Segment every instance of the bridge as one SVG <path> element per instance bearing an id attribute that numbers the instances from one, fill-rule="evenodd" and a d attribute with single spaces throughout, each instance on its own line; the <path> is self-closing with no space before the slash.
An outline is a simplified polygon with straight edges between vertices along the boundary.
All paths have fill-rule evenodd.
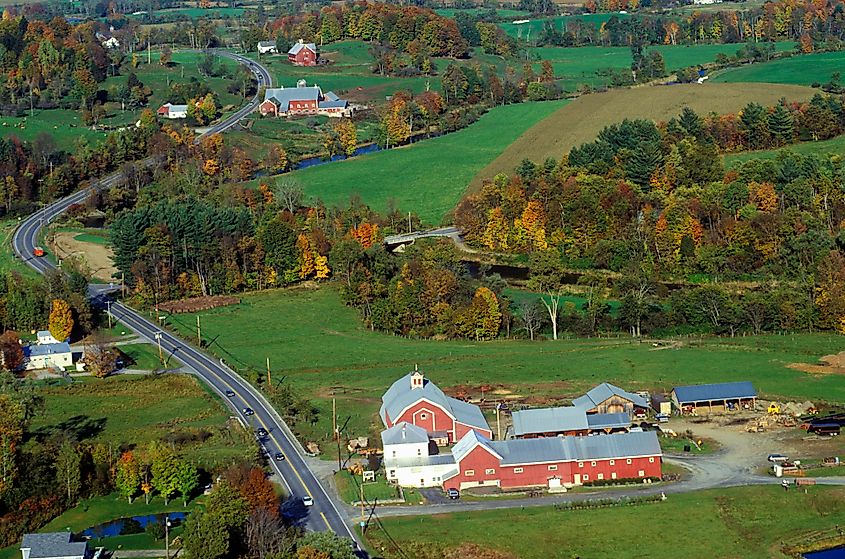
<path id="1" fill-rule="evenodd" d="M 461 236 L 461 232 L 457 227 L 451 226 L 422 231 L 418 231 L 385 237 L 383 242 L 389 249 L 394 250 L 398 249 L 406 245 L 412 244 L 418 239 L 427 238 L 444 237 L 452 239 L 458 248 L 463 248 L 464 244 Z"/>

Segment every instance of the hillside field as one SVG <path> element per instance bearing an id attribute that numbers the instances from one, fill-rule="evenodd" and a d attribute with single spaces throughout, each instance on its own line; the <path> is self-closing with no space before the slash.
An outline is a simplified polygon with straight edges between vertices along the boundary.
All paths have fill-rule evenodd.
<path id="1" fill-rule="evenodd" d="M 478 188 L 484 180 L 501 172 L 510 173 L 525 157 L 539 163 L 549 157 L 559 159 L 574 147 L 593 140 L 604 127 L 621 121 L 625 118 L 645 118 L 657 121 L 666 120 L 679 114 L 684 106 L 689 106 L 700 114 L 736 112 L 753 100 L 765 105 L 773 105 L 782 97 L 792 100 L 808 100 L 814 93 L 813 89 L 792 85 L 736 84 L 707 84 L 684 84 L 669 86 L 654 86 L 612 90 L 583 96 L 557 111 L 528 130 L 474 177 L 470 189 Z"/>
<path id="2" fill-rule="evenodd" d="M 845 152 L 845 134 L 828 140 L 815 142 L 803 142 L 791 145 L 780 149 L 772 150 L 749 151 L 732 154 L 726 154 L 723 158 L 723 162 L 726 168 L 731 168 L 739 166 L 740 164 L 752 159 L 772 159 L 778 156 L 779 153 L 787 151 L 798 153 L 803 155 L 816 154 L 823 156 L 832 155 L 837 155 L 842 156 Z"/>
<path id="3" fill-rule="evenodd" d="M 335 289 L 328 287 L 317 289 L 299 288 L 244 295 L 240 304 L 200 313 L 204 339 L 214 341 L 209 349 L 242 371 L 251 369 L 262 375 L 269 356 L 273 377 L 314 398 L 321 413 L 317 425 L 300 427 L 305 434 L 319 440 L 331 432 L 331 396 L 336 396 L 342 421 L 349 417 L 348 434 L 376 433 L 376 413 L 383 393 L 391 383 L 417 365 L 444 389 L 461 385 L 477 396 L 481 385 L 502 389 L 502 393 L 531 399 L 536 404 L 570 399 L 602 381 L 614 382 L 629 390 L 670 388 L 679 384 L 750 380 L 763 395 L 816 400 L 845 401 L 845 384 L 835 375 L 811 375 L 786 367 L 792 363 L 815 363 L 819 357 L 842 351 L 842 337 L 825 334 L 728 338 L 681 339 L 669 349 L 655 350 L 651 344 L 625 338 L 546 341 L 500 340 L 485 342 L 408 339 L 371 331 L 363 325 L 356 310 L 343 306 Z M 196 319 L 192 314 L 171 315 L 167 322 L 188 338 L 195 335 Z M 254 324 L 261 324 L 261 335 L 255 335 Z"/>
<path id="4" fill-rule="evenodd" d="M 720 72 L 711 79 L 715 82 L 731 83 L 740 82 L 753 82 L 810 85 L 815 82 L 823 84 L 828 82 L 834 72 L 842 72 L 845 67 L 845 50 L 836 52 L 814 53 L 763 63 L 748 64 L 735 68 L 730 68 Z"/>
<path id="5" fill-rule="evenodd" d="M 564 105 L 567 101 L 553 101 L 538 103 L 524 103 L 494 108 L 469 127 L 440 137 L 426 140 L 396 149 L 363 155 L 349 160 L 316 166 L 294 172 L 290 176 L 302 184 L 307 195 L 313 198 L 319 198 L 329 205 L 347 203 L 351 195 L 359 194 L 364 202 L 378 211 L 385 211 L 391 198 L 402 211 L 415 211 L 426 223 L 437 224 L 445 214 L 453 209 L 470 181 L 483 167 L 495 158 L 527 129 Z"/>
<path id="6" fill-rule="evenodd" d="M 380 528 L 374 524 L 368 533 L 368 539 L 374 549 L 384 549 L 383 556 L 387 559 L 411 556 L 426 559 L 445 556 L 444 551 L 468 544 L 491 548 L 503 554 L 494 556 L 501 559 L 546 559 L 552 557 L 603 559 L 630 558 L 675 559 L 681 550 L 685 559 L 737 558 L 752 559 L 786 558 L 781 549 L 785 542 L 793 542 L 814 530 L 827 529 L 845 522 L 845 488 L 815 487 L 806 492 L 796 490 L 784 492 L 774 483 L 769 485 L 742 487 L 669 495 L 666 501 L 652 504 L 574 511 L 556 510 L 550 507 L 462 512 L 414 517 L 382 518 L 381 524 L 393 540 L 402 546 L 404 553 L 398 553 Z"/>

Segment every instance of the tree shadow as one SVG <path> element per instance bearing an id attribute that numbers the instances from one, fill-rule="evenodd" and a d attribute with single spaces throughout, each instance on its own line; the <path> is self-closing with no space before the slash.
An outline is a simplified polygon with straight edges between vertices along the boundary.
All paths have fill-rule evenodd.
<path id="1" fill-rule="evenodd" d="M 285 500 L 281 506 L 281 514 L 287 524 L 297 527 L 304 527 L 307 523 L 309 515 L 309 507 L 304 506 L 302 498 L 292 497 Z"/>
<path id="2" fill-rule="evenodd" d="M 93 419 L 86 415 L 76 415 L 61 422 L 53 425 L 44 426 L 31 433 L 31 437 L 41 443 L 57 436 L 64 435 L 78 441 L 83 441 L 98 436 L 104 429 L 108 419 L 104 417 Z"/>

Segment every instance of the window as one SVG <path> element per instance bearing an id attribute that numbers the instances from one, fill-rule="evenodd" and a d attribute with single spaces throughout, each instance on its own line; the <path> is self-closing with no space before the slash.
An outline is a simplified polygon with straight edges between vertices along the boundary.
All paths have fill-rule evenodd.
<path id="1" fill-rule="evenodd" d="M 427 414 L 425 413 L 421 413 L 420 415 L 420 419 L 424 420 L 427 419 Z"/>
<path id="2" fill-rule="evenodd" d="M 523 473 L 523 468 L 519 467 L 520 468 L 514 468 L 513 471 L 514 474 L 519 474 Z"/>
<path id="3" fill-rule="evenodd" d="M 632 459 L 628 458 L 630 459 L 626 459 L 628 460 L 626 461 L 628 465 L 631 465 L 632 463 Z"/>
<path id="4" fill-rule="evenodd" d="M 396 451 L 394 449 L 392 452 L 392 455 L 395 459 L 396 455 Z"/>
<path id="5" fill-rule="evenodd" d="M 649 457 L 649 463 L 654 463 L 654 457 Z"/>
<path id="6" fill-rule="evenodd" d="M 583 477 L 583 481 L 589 481 L 589 474 L 584 474 Z"/>
<path id="7" fill-rule="evenodd" d="M 616 472 L 612 472 L 611 475 L 611 479 L 617 479 L 617 475 Z"/>
<path id="8" fill-rule="evenodd" d="M 495 474 L 495 469 L 491 468 L 487 468 L 485 471 L 486 476 L 487 475 L 491 475 Z"/>
<path id="9" fill-rule="evenodd" d="M 396 477 L 396 472 L 393 468 L 392 470 L 391 468 L 389 477 L 394 478 Z"/>
<path id="10" fill-rule="evenodd" d="M 557 465 L 549 465 L 548 467 L 548 471 L 557 471 L 558 467 Z"/>
<path id="11" fill-rule="evenodd" d="M 591 461 L 591 467 L 595 467 L 596 465 L 596 461 Z"/>
<path id="12" fill-rule="evenodd" d="M 597 476 L 598 481 L 599 480 L 603 480 L 604 479 L 604 475 L 603 473 L 599 473 Z"/>
<path id="13" fill-rule="evenodd" d="M 614 466 L 615 464 L 615 460 L 610 460 L 609 463 L 609 465 Z"/>
<path id="14" fill-rule="evenodd" d="M 645 472 L 643 470 L 639 470 L 638 475 L 639 477 L 643 477 L 645 476 Z"/>
<path id="15" fill-rule="evenodd" d="M 578 466 L 579 468 L 583 468 L 584 465 L 583 462 L 578 462 Z"/>
<path id="16" fill-rule="evenodd" d="M 463 474 L 467 477 L 471 477 L 475 475 L 475 474 L 474 470 L 466 470 Z"/>
<path id="17" fill-rule="evenodd" d="M 417 455 L 420 456 L 421 456 L 421 449 L 417 449 Z"/>

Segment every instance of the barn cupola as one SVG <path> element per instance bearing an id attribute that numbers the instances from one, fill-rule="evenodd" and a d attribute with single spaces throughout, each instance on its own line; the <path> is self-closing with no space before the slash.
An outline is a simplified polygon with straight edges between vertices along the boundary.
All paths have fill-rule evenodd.
<path id="1" fill-rule="evenodd" d="M 424 387 L 424 376 L 418 369 L 415 364 L 415 369 L 411 376 L 411 389 L 420 389 Z"/>

